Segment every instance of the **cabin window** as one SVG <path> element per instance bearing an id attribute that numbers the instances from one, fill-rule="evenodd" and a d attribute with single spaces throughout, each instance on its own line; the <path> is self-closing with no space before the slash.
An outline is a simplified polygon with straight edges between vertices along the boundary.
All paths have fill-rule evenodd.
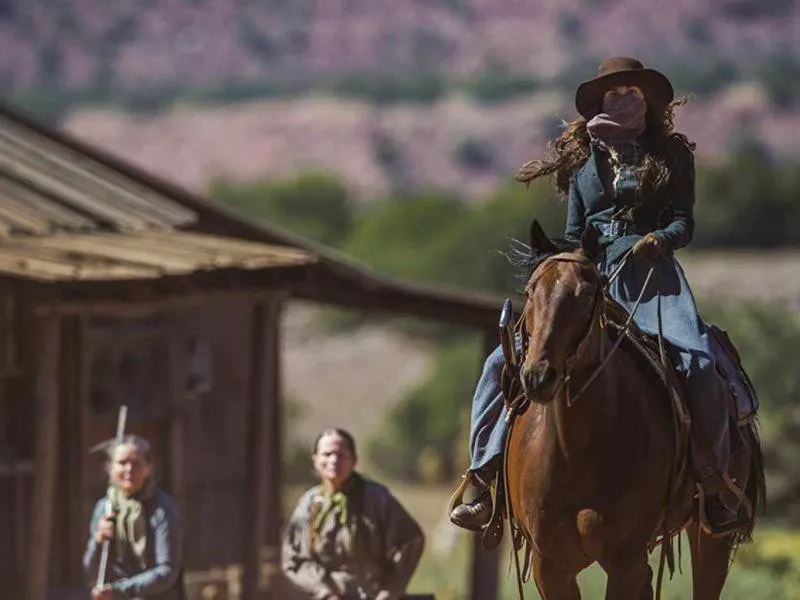
<path id="1" fill-rule="evenodd" d="M 151 419 L 165 416 L 169 409 L 170 388 L 169 349 L 167 341 L 164 337 L 155 335 L 130 337 L 123 336 L 117 339 L 107 338 L 97 346 L 91 360 L 89 406 L 92 413 L 96 415 L 116 414 L 120 406 L 127 405 L 129 417 Z"/>

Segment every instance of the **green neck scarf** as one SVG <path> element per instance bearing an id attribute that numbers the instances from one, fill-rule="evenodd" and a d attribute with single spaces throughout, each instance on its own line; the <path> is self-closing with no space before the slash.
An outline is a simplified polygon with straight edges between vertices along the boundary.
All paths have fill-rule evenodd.
<path id="1" fill-rule="evenodd" d="M 337 518 L 340 525 L 345 526 L 350 522 L 351 517 L 353 517 L 353 503 L 361 489 L 362 478 L 359 474 L 354 472 L 338 492 L 334 492 L 323 485 L 317 498 L 321 499 L 321 505 L 319 509 L 313 516 L 311 524 L 313 532 L 318 533 L 322 527 L 325 521 L 331 513 L 337 514 Z"/>
<path id="2" fill-rule="evenodd" d="M 154 496 L 156 488 L 153 477 L 150 477 L 143 488 L 136 495 L 128 496 L 113 483 L 109 490 L 109 498 L 112 508 L 116 514 L 115 525 L 115 540 L 117 556 L 123 557 L 130 553 L 144 566 L 147 547 L 147 516 L 143 504 Z"/>

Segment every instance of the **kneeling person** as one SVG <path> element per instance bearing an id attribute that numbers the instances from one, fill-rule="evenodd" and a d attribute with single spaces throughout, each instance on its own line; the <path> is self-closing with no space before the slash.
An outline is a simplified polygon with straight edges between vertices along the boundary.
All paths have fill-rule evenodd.
<path id="1" fill-rule="evenodd" d="M 355 442 L 349 433 L 340 429 L 329 429 L 320 434 L 314 445 L 313 463 L 322 483 L 310 489 L 301 497 L 288 525 L 282 546 L 282 570 L 290 580 L 316 600 L 345 600 L 366 598 L 378 600 L 396 600 L 402 597 L 420 558 L 424 544 L 424 536 L 420 527 L 385 486 L 365 478 L 354 470 L 357 458 Z"/>

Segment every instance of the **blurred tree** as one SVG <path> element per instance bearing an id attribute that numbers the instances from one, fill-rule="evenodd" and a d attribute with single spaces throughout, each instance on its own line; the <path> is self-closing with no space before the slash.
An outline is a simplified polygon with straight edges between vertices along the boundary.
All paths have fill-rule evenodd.
<path id="1" fill-rule="evenodd" d="M 691 64 L 681 63 L 665 67 L 665 71 L 669 76 L 676 90 L 682 94 L 691 94 L 703 97 L 710 96 L 723 90 L 742 77 L 741 70 L 732 63 L 722 60 L 716 60 L 703 64 Z"/>
<path id="2" fill-rule="evenodd" d="M 730 160 L 723 164 L 698 168 L 697 187 L 697 202 L 695 216 L 697 227 L 693 247 L 734 247 L 765 248 L 800 244 L 800 206 L 795 199 L 797 186 L 800 182 L 796 165 L 775 163 L 758 140 L 745 134 L 741 136 Z"/>
<path id="3" fill-rule="evenodd" d="M 482 138 L 472 136 L 464 139 L 455 147 L 454 154 L 457 162 L 462 166 L 476 172 L 485 172 L 491 169 L 495 160 L 495 153 L 490 141 Z"/>
<path id="4" fill-rule="evenodd" d="M 468 206 L 449 194 L 425 193 L 410 197 L 390 200 L 377 205 L 357 219 L 352 236 L 344 243 L 344 250 L 367 263 L 381 273 L 423 282 L 438 283 L 466 288 L 492 290 L 509 293 L 518 286 L 513 269 L 505 255 L 513 237 L 525 241 L 530 221 L 535 215 L 551 235 L 558 236 L 563 229 L 565 206 L 553 199 L 546 182 L 539 182 L 528 190 L 517 183 L 503 188 L 484 203 Z"/>
<path id="5" fill-rule="evenodd" d="M 550 236 L 557 237 L 563 233 L 566 205 L 554 199 L 547 182 L 541 181 L 527 189 L 519 184 L 511 184 L 499 190 L 486 202 L 475 206 L 467 216 L 437 238 L 432 244 L 429 262 L 431 270 L 443 278 L 447 276 L 452 283 L 466 288 L 492 290 L 502 293 L 510 293 L 518 288 L 521 283 L 507 256 L 513 238 L 527 243 L 530 223 L 533 218 L 537 218 Z"/>
<path id="6" fill-rule="evenodd" d="M 467 212 L 467 206 L 451 194 L 433 191 L 376 202 L 356 218 L 351 236 L 343 244 L 344 251 L 364 261 L 380 273 L 418 281 L 435 281 L 441 274 L 448 281 L 447 275 L 432 271 L 430 261 L 431 257 L 430 246 L 432 242 L 464 217 Z"/>
<path id="7" fill-rule="evenodd" d="M 760 67 L 756 73 L 757 78 L 764 86 L 773 104 L 780 109 L 788 109 L 797 105 L 800 100 L 800 59 L 790 53 L 779 53 L 768 60 Z"/>
<path id="8" fill-rule="evenodd" d="M 528 74 L 511 71 L 506 65 L 492 63 L 488 68 L 461 82 L 458 86 L 481 103 L 488 104 L 506 101 L 516 97 L 531 94 L 542 84 Z"/>
<path id="9" fill-rule="evenodd" d="M 338 77 L 321 86 L 323 90 L 329 90 L 335 94 L 358 99 L 378 105 L 383 105 L 401 102 L 430 103 L 443 97 L 447 91 L 448 83 L 444 75 L 437 72 L 419 72 L 411 74 L 395 75 L 376 73 L 360 73 L 356 72 Z"/>
<path id="10" fill-rule="evenodd" d="M 282 227 L 323 244 L 337 246 L 349 232 L 353 222 L 354 210 L 347 190 L 337 178 L 326 174 L 305 174 L 292 179 L 274 182 L 265 180 L 244 184 L 233 183 L 225 180 L 218 180 L 211 185 L 210 194 L 216 199 L 240 210 L 251 217 Z"/>

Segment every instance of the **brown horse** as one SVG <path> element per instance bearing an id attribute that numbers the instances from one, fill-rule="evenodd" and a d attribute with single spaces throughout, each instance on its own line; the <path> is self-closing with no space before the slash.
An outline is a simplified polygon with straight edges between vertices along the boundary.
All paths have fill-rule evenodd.
<path id="1" fill-rule="evenodd" d="M 685 477 L 672 512 L 666 510 L 667 497 L 677 484 L 674 479 L 678 447 L 670 398 L 655 369 L 630 345 L 622 343 L 612 355 L 607 355 L 614 342 L 608 327 L 601 327 L 601 315 L 611 308 L 602 288 L 603 282 L 592 258 L 597 250 L 597 236 L 587 232 L 580 249 L 549 256 L 535 268 L 526 287 L 525 328 L 529 342 L 521 370 L 522 387 L 530 404 L 516 419 L 508 443 L 508 491 L 514 520 L 529 545 L 532 575 L 543 600 L 580 600 L 576 574 L 597 561 L 607 574 L 607 600 L 640 600 L 653 598 L 652 574 L 647 556 L 657 535 L 666 528 L 675 534 L 685 527 L 690 539 L 694 596 L 695 600 L 718 600 L 728 573 L 730 553 L 742 534 L 719 538 L 708 535 L 696 524 L 694 492 L 696 483 Z M 736 456 L 743 469 L 735 471 L 739 482 L 749 479 L 747 493 L 755 508 L 760 497 L 761 457 L 754 425 L 744 429 L 745 449 Z M 552 254 L 555 248 L 536 225 L 532 230 L 531 248 L 534 253 Z M 598 372 L 602 354 L 609 357 Z M 580 398 L 574 397 L 585 386 Z"/>

